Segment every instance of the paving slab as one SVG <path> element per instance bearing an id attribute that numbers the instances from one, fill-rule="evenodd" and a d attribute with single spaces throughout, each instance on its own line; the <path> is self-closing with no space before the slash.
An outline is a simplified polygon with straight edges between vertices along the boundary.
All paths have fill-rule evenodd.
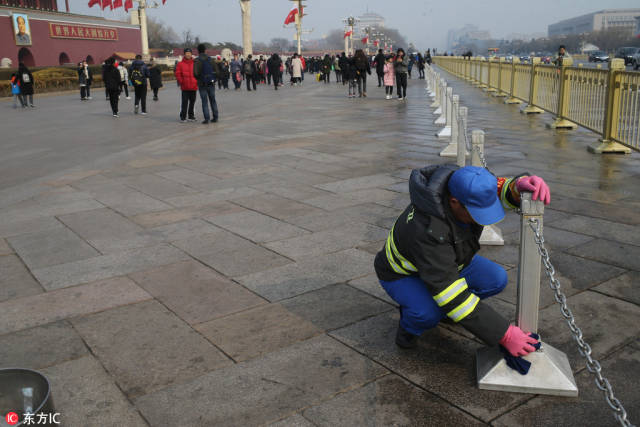
<path id="1" fill-rule="evenodd" d="M 145 228 L 150 228 L 157 227 L 177 222 L 210 216 L 222 215 L 237 212 L 241 212 L 245 208 L 223 201 L 207 205 L 191 207 L 171 209 L 164 211 L 152 212 L 129 217 L 129 219 Z"/>
<path id="2" fill-rule="evenodd" d="M 278 352 L 268 354 L 261 358 L 243 362 L 233 367 L 202 376 L 188 383 L 175 385 L 155 393 L 136 399 L 135 404 L 151 425 L 168 425 L 187 424 L 242 426 L 266 423 L 278 420 L 296 411 L 356 385 L 370 381 L 388 373 L 385 369 L 327 336 L 320 336 L 291 346 Z"/>
<path id="3" fill-rule="evenodd" d="M 220 179 L 207 174 L 198 172 L 184 168 L 176 168 L 168 171 L 156 172 L 155 174 L 172 181 L 189 186 L 193 184 L 212 183 L 219 181 Z"/>
<path id="4" fill-rule="evenodd" d="M 249 210 L 243 212 L 225 215 L 220 215 L 212 217 L 207 217 L 206 220 L 220 227 L 230 231 L 248 239 L 254 242 L 267 242 L 286 239 L 292 237 L 309 233 L 307 231 L 269 216 Z"/>
<path id="5" fill-rule="evenodd" d="M 303 411 L 303 417 L 311 421 L 312 425 L 329 427 L 338 425 L 361 426 L 411 426 L 415 425 L 432 426 L 457 425 L 472 426 L 481 426 L 485 424 L 454 407 L 447 402 L 417 387 L 395 375 L 388 375 L 384 377 L 355 390 L 340 394 L 328 401 Z"/>
<path id="6" fill-rule="evenodd" d="M 580 426 L 615 426 L 620 425 L 614 418 L 613 413 L 604 398 L 603 393 L 594 385 L 594 376 L 585 369 L 575 377 L 579 392 L 579 397 L 573 398 L 538 396 L 494 421 L 492 425 L 503 427 L 518 425 L 545 425 Z M 631 422 L 635 422 L 640 412 L 640 401 L 637 397 L 637 384 L 640 379 L 640 355 L 637 348 L 628 347 L 615 353 L 605 360 L 601 360 L 603 375 L 608 378 L 613 388 L 615 395 L 625 407 Z"/>
<path id="7" fill-rule="evenodd" d="M 34 269 L 86 259 L 100 255 L 100 253 L 93 247 L 71 230 L 67 228 L 56 228 L 54 229 L 11 237 L 9 241 L 20 257 L 30 269 Z"/>
<path id="8" fill-rule="evenodd" d="M 363 242 L 379 241 L 387 236 L 388 230 L 368 224 L 354 223 L 327 230 L 316 232 L 310 235 L 305 235 L 275 242 L 266 243 L 267 247 L 289 258 L 298 260 L 307 257 L 329 253 L 354 247 Z"/>
<path id="9" fill-rule="evenodd" d="M 88 316 L 72 319 L 73 326 L 83 338 L 96 356 L 116 380 L 121 389 L 130 397 L 142 395 L 175 382 L 184 382 L 210 371 L 230 365 L 232 362 L 203 337 L 155 300 L 119 307 Z"/>
<path id="10" fill-rule="evenodd" d="M 172 243 L 207 265 L 227 276 L 232 277 L 254 273 L 291 263 L 292 261 L 254 243 L 226 231 L 222 230 L 217 232 L 176 241 Z"/>
<path id="11" fill-rule="evenodd" d="M 220 229 L 207 222 L 200 219 L 190 219 L 181 221 L 148 229 L 146 233 L 160 241 L 171 242 L 191 238 L 189 237 L 199 236 L 216 232 L 220 230 Z"/>
<path id="12" fill-rule="evenodd" d="M 119 180 L 126 185 L 154 198 L 162 200 L 173 197 L 175 197 L 197 192 L 197 190 L 154 174 L 143 174 L 124 178 Z"/>
<path id="13" fill-rule="evenodd" d="M 317 189 L 309 185 L 299 184 L 294 181 L 292 182 L 282 180 L 277 186 L 270 182 L 251 185 L 251 187 L 277 195 L 286 198 L 303 202 L 306 200 L 311 198 L 331 194 L 325 191 Z"/>
<path id="14" fill-rule="evenodd" d="M 312 427 L 317 426 L 312 423 L 299 414 L 294 415 L 290 416 L 283 419 L 267 425 L 270 427 Z"/>
<path id="15" fill-rule="evenodd" d="M 1 238 L 0 239 L 0 256 L 15 254 L 12 248 L 8 245 L 6 240 Z"/>
<path id="16" fill-rule="evenodd" d="M 227 354 L 237 361 L 245 361 L 271 352 L 280 350 L 300 341 L 305 340 L 323 332 L 310 322 L 288 310 L 280 304 L 273 303 L 264 305 L 197 325 L 196 329 Z"/>
<path id="17" fill-rule="evenodd" d="M 640 272 L 628 272 L 619 276 L 609 280 L 591 289 L 592 290 L 614 297 L 639 305 L 640 305 L 640 292 L 638 292 L 638 283 L 640 283 Z"/>
<path id="18" fill-rule="evenodd" d="M 82 212 L 60 216 L 59 220 L 97 249 L 103 254 L 152 245 L 160 243 L 162 239 L 146 233 L 143 228 L 111 209 L 106 208 Z"/>
<path id="19" fill-rule="evenodd" d="M 111 180 L 108 184 L 98 185 L 87 191 L 104 206 L 97 206 L 101 207 L 107 206 L 121 213 L 126 216 L 131 216 L 145 213 L 170 209 L 172 206 L 157 199 L 151 197 L 141 192 Z"/>
<path id="20" fill-rule="evenodd" d="M 354 278 L 359 277 L 372 271 L 373 256 L 364 252 L 354 249 L 350 249 L 330 254 L 311 258 L 285 266 L 274 268 L 261 272 L 236 278 L 242 284 L 270 301 L 275 301 L 288 298 L 332 284 L 347 282 Z"/>
<path id="21" fill-rule="evenodd" d="M 74 287 L 11 300 L 0 303 L 0 335 L 34 327 L 76 316 L 84 315 L 123 305 L 144 301 L 153 297 L 130 280 L 125 278 L 115 278 Z"/>
<path id="22" fill-rule="evenodd" d="M 242 187 L 232 188 L 234 187 L 207 192 L 197 193 L 188 195 L 178 196 L 172 198 L 166 199 L 166 202 L 175 207 L 199 206 L 211 204 L 217 202 L 252 196 L 262 194 L 261 191 L 247 187 Z"/>
<path id="23" fill-rule="evenodd" d="M 554 199 L 553 206 L 554 209 L 580 215 L 588 216 L 631 225 L 636 225 L 640 224 L 640 219 L 636 210 L 615 204 L 610 204 L 580 199 L 574 199 L 565 197 L 560 199 Z"/>
<path id="24" fill-rule="evenodd" d="M 316 213 L 325 213 L 321 209 L 293 200 L 273 194 L 265 194 L 248 198 L 236 199 L 232 202 L 248 209 L 282 220 L 292 217 Z"/>
<path id="25" fill-rule="evenodd" d="M 399 314 L 394 310 L 359 322 L 341 329 L 330 332 L 329 334 L 359 352 L 374 360 L 425 390 L 431 392 L 455 406 L 487 422 L 531 397 L 520 393 L 503 393 L 477 389 L 475 374 L 475 352 L 481 345 L 474 341 L 463 337 L 444 328 L 438 327 L 425 332 L 419 340 L 417 349 L 407 350 L 399 349 L 394 342 L 399 318 Z"/>
<path id="26" fill-rule="evenodd" d="M 4 368 L 11 367 L 17 367 L 37 370 L 88 355 L 89 351 L 80 337 L 67 321 L 59 321 L 36 327 L 0 336 L 0 367 Z"/>
<path id="27" fill-rule="evenodd" d="M 640 229 L 636 225 L 632 225 L 596 218 L 578 215 L 572 215 L 566 219 L 554 222 L 554 227 L 560 228 L 591 236 L 613 241 L 616 241 L 633 245 L 637 245 L 640 240 Z"/>
<path id="28" fill-rule="evenodd" d="M 349 285 L 360 290 L 376 297 L 396 306 L 397 304 L 386 292 L 382 286 L 381 286 L 376 274 L 371 274 L 355 279 L 348 282 Z"/>
<path id="29" fill-rule="evenodd" d="M 34 275 L 46 290 L 58 289 L 75 285 L 127 274 L 157 266 L 168 264 L 188 259 L 188 255 L 172 246 L 161 244 L 155 246 L 137 249 L 133 249 L 116 253 L 63 264 L 33 270 Z"/>
<path id="30" fill-rule="evenodd" d="M 48 216 L 30 219 L 25 220 L 19 217 L 12 220 L 0 214 L 3 220 L 0 224 L 0 237 L 4 237 L 4 238 L 28 233 L 32 233 L 64 227 L 54 216 Z"/>
<path id="31" fill-rule="evenodd" d="M 0 301 L 10 300 L 10 299 L 40 294 L 44 291 L 41 285 L 35 280 L 23 263 L 17 256 L 13 255 L 0 256 Z"/>
<path id="32" fill-rule="evenodd" d="M 591 291 L 587 291 L 567 298 L 567 304 L 574 315 L 576 324 L 583 332 L 583 338 L 592 348 L 594 358 L 602 358 L 631 340 L 638 337 L 640 330 L 640 325 L 631 319 L 637 319 L 640 314 L 640 307 L 622 300 L 605 296 Z M 567 354 L 570 363 L 574 371 L 584 368 L 585 364 L 583 357 L 579 354 L 578 347 L 573 339 L 569 328 L 560 311 L 558 304 L 542 309 L 539 315 L 539 333 L 543 340 Z"/>
<path id="33" fill-rule="evenodd" d="M 161 302 L 174 313 L 189 324 L 195 324 L 200 323 L 259 305 L 264 304 L 265 300 L 196 261 L 190 260 L 145 271 L 131 274 L 130 278 Z"/>
<path id="34" fill-rule="evenodd" d="M 115 427 L 124 425 L 135 427 L 148 425 L 115 384 L 110 376 L 94 357 L 88 356 L 44 369 L 42 373 L 48 378 L 51 385 L 51 391 L 56 411 L 60 413 L 61 424 L 68 426 Z"/>
<path id="35" fill-rule="evenodd" d="M 570 248 L 567 252 L 571 254 L 632 270 L 640 271 L 640 246 L 631 245 L 602 239 L 596 239 L 587 243 Z"/>
<path id="36" fill-rule="evenodd" d="M 335 329 L 371 316 L 394 309 L 393 306 L 345 284 L 329 286 L 288 299 L 281 302 L 282 306 L 291 312 L 309 321 L 317 327 L 323 330 Z"/>

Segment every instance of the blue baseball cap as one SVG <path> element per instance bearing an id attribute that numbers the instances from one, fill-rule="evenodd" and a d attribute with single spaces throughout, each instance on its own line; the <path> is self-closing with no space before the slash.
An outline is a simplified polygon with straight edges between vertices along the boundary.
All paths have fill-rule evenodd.
<path id="1" fill-rule="evenodd" d="M 451 195 L 460 201 L 465 207 L 473 219 L 480 225 L 490 225 L 498 222 L 503 219 L 505 214 L 501 203 L 497 195 L 497 179 L 484 168 L 473 166 L 466 166 L 455 171 L 451 176 L 448 182 L 448 187 Z"/>

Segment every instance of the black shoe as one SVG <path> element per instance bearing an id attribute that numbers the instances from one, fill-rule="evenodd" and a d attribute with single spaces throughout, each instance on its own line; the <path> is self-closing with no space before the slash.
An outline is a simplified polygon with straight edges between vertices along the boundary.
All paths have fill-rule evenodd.
<path id="1" fill-rule="evenodd" d="M 200 123 L 204 124 L 208 124 L 209 122 L 209 120 L 204 120 Z"/>
<path id="2" fill-rule="evenodd" d="M 410 333 L 405 330 L 399 325 L 398 326 L 395 342 L 400 347 L 404 349 L 414 349 L 417 345 L 417 341 L 419 337 Z"/>
<path id="3" fill-rule="evenodd" d="M 211 120 L 211 123 L 217 123 L 218 122 L 218 118 L 215 118 Z"/>

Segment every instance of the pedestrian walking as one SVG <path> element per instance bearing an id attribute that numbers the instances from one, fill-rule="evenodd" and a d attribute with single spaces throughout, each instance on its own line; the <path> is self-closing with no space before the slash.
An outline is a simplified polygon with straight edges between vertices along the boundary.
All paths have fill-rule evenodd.
<path id="1" fill-rule="evenodd" d="M 343 78 L 347 82 L 348 86 L 348 98 L 355 98 L 356 94 L 357 80 L 357 73 L 356 68 L 354 62 L 354 58 L 348 58 L 346 62 L 343 63 Z"/>
<path id="2" fill-rule="evenodd" d="M 384 54 L 382 49 L 379 49 L 377 54 L 374 59 L 376 69 L 376 73 L 378 78 L 378 87 L 382 86 L 385 75 L 384 69 L 386 64 L 386 58 Z"/>
<path id="3" fill-rule="evenodd" d="M 386 94 L 385 98 L 388 100 L 392 99 L 393 95 L 393 88 L 395 80 L 394 57 L 390 54 L 386 59 L 386 63 L 384 64 L 383 71 L 384 76 L 383 80 L 385 88 L 385 94 Z"/>
<path id="4" fill-rule="evenodd" d="M 251 91 L 251 85 L 253 85 L 253 90 L 256 90 L 256 83 L 254 79 L 254 75 L 256 74 L 255 64 L 252 58 L 252 54 L 249 54 L 243 65 L 243 68 L 242 68 L 247 87 L 247 91 Z"/>
<path id="5" fill-rule="evenodd" d="M 408 78 L 411 79 L 412 77 L 412 70 L 415 63 L 415 58 L 411 55 L 407 55 L 408 59 L 409 59 L 408 68 Z"/>
<path id="6" fill-rule="evenodd" d="M 371 75 L 371 70 L 369 62 L 367 58 L 362 49 L 355 50 L 354 59 L 354 63 L 356 71 L 357 78 L 358 94 L 359 97 L 367 97 L 366 90 L 367 74 Z"/>
<path id="7" fill-rule="evenodd" d="M 419 72 L 419 79 L 424 79 L 425 77 L 425 62 L 423 57 L 421 53 L 418 53 L 417 58 L 417 64 Z"/>
<path id="8" fill-rule="evenodd" d="M 21 93 L 25 104 L 31 107 L 31 108 L 35 108 L 33 101 L 34 89 L 34 81 L 33 76 L 29 69 L 24 63 L 20 62 L 18 70 L 18 79 L 20 86 Z"/>
<path id="9" fill-rule="evenodd" d="M 291 69 L 292 81 L 292 85 L 297 85 L 302 83 L 302 74 L 303 64 L 300 58 L 297 53 L 294 53 L 293 58 L 291 61 Z"/>
<path id="10" fill-rule="evenodd" d="M 111 57 L 106 60 L 103 69 L 104 83 L 109 99 L 112 111 L 113 117 L 119 117 L 118 110 L 120 87 L 120 80 L 121 76 L 119 71 L 115 65 L 115 58 Z"/>
<path id="11" fill-rule="evenodd" d="M 125 64 L 119 63 L 121 64 L 118 64 L 117 68 L 120 73 L 120 83 L 119 94 L 120 96 L 124 90 L 126 98 L 128 100 L 132 99 L 129 95 L 129 88 L 128 90 L 129 82 L 129 74 L 127 68 L 123 65 Z"/>
<path id="12" fill-rule="evenodd" d="M 198 89 L 201 99 L 204 118 L 202 124 L 214 123 L 218 122 L 219 114 L 215 96 L 215 82 L 216 76 L 219 72 L 217 65 L 213 59 L 206 54 L 206 46 L 199 43 L 198 48 L 199 57 L 195 59 L 193 69 L 193 74 L 198 84 Z M 209 103 L 211 107 L 211 116 L 209 109 Z"/>
<path id="13" fill-rule="evenodd" d="M 409 60 L 402 48 L 399 48 L 397 51 L 395 61 L 394 63 L 395 67 L 396 80 L 398 99 L 402 101 L 406 99 L 407 79 Z"/>
<path id="14" fill-rule="evenodd" d="M 273 78 L 274 90 L 278 90 L 279 82 L 280 84 L 279 77 L 279 71 L 282 65 L 282 61 L 276 52 L 267 60 L 267 66 L 269 70 L 278 70 L 272 76 Z"/>
<path id="15" fill-rule="evenodd" d="M 236 90 L 240 90 L 242 79 L 242 65 L 239 59 L 238 54 L 234 54 L 234 58 L 230 64 L 230 71 L 233 82 Z"/>
<path id="16" fill-rule="evenodd" d="M 162 80 L 162 71 L 158 64 L 152 62 L 150 69 L 149 67 L 150 79 L 149 77 L 150 86 L 153 92 L 153 100 L 157 101 L 159 100 L 158 96 L 158 92 L 161 87 L 163 87 Z"/>
<path id="17" fill-rule="evenodd" d="M 177 65 L 175 71 L 176 80 L 181 90 L 181 98 L 180 121 L 184 123 L 187 120 L 191 122 L 196 120 L 194 112 L 194 108 L 196 99 L 196 92 L 198 89 L 198 83 L 194 75 L 194 62 L 191 48 L 185 48 L 183 59 Z"/>
<path id="18" fill-rule="evenodd" d="M 220 65 L 220 73 L 219 82 L 221 82 L 222 87 L 226 90 L 230 89 L 229 88 L 230 69 L 229 64 L 226 59 L 223 59 Z"/>
<path id="19" fill-rule="evenodd" d="M 146 104 L 147 92 L 148 87 L 147 82 L 150 76 L 149 70 L 142 60 L 142 56 L 138 54 L 132 64 L 128 71 L 130 79 L 134 89 L 134 113 L 137 115 L 141 106 L 141 114 L 146 116 L 147 112 Z"/>
<path id="20" fill-rule="evenodd" d="M 81 100 L 88 100 L 92 99 L 90 95 L 90 87 L 92 83 L 93 79 L 93 73 L 89 67 L 86 61 L 80 61 L 77 71 L 78 75 L 80 90 Z"/>
<path id="21" fill-rule="evenodd" d="M 321 64 L 321 70 L 325 84 L 329 84 L 330 82 L 330 75 L 332 66 L 332 62 L 328 54 L 325 54 Z"/>
<path id="22" fill-rule="evenodd" d="M 347 74 L 347 70 L 349 66 L 349 61 L 345 53 L 346 52 L 342 52 L 339 58 L 339 65 L 343 75 L 342 76 L 342 81 L 343 85 L 347 84 L 349 82 Z"/>
<path id="23" fill-rule="evenodd" d="M 340 65 L 340 58 L 335 56 L 333 58 L 333 68 L 335 73 L 336 81 L 337 84 L 341 83 L 342 79 L 342 73 Z"/>
<path id="24" fill-rule="evenodd" d="M 18 108 L 18 100 L 22 108 L 26 108 L 26 104 L 21 93 L 20 82 L 19 84 L 19 79 L 16 73 L 13 73 L 11 76 L 10 82 L 13 99 L 14 105 L 13 103 L 13 108 L 16 109 Z"/>

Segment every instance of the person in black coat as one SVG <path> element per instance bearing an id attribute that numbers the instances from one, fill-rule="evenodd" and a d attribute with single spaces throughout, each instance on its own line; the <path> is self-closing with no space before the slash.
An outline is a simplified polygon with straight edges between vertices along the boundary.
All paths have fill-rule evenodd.
<path id="1" fill-rule="evenodd" d="M 78 68 L 77 70 L 80 88 L 81 100 L 91 100 L 90 91 L 90 87 L 92 83 L 93 79 L 93 72 L 88 66 L 87 61 L 83 61 L 78 64 Z"/>
<path id="2" fill-rule="evenodd" d="M 34 85 L 33 75 L 32 74 L 24 63 L 20 62 L 18 70 L 18 78 L 21 91 L 25 105 L 29 105 L 31 108 L 35 108 L 33 103 Z"/>
<path id="3" fill-rule="evenodd" d="M 150 86 L 153 92 L 153 100 L 158 102 L 158 92 L 159 88 L 163 87 L 162 80 L 162 71 L 158 65 L 152 62 L 149 69 L 150 79 L 149 77 Z"/>
<path id="4" fill-rule="evenodd" d="M 103 70 L 103 74 L 105 89 L 109 97 L 112 112 L 114 117 L 118 117 L 118 107 L 120 88 L 120 80 L 121 78 L 119 70 L 114 65 L 116 60 L 112 57 L 106 60 Z"/>
<path id="5" fill-rule="evenodd" d="M 382 49 L 378 49 L 378 53 L 375 57 L 374 62 L 375 60 L 376 71 L 378 79 L 378 87 L 381 87 L 383 83 L 384 77 L 384 67 L 386 60 L 385 56 Z"/>
<path id="6" fill-rule="evenodd" d="M 282 61 L 276 52 L 267 60 L 267 65 L 269 72 L 273 79 L 274 89 L 277 90 L 280 82 L 280 68 L 282 65 Z"/>
<path id="7" fill-rule="evenodd" d="M 348 75 L 349 61 L 346 55 L 343 51 L 339 59 L 339 65 L 343 75 L 343 79 L 342 80 L 344 86 L 349 80 L 348 79 Z"/>

